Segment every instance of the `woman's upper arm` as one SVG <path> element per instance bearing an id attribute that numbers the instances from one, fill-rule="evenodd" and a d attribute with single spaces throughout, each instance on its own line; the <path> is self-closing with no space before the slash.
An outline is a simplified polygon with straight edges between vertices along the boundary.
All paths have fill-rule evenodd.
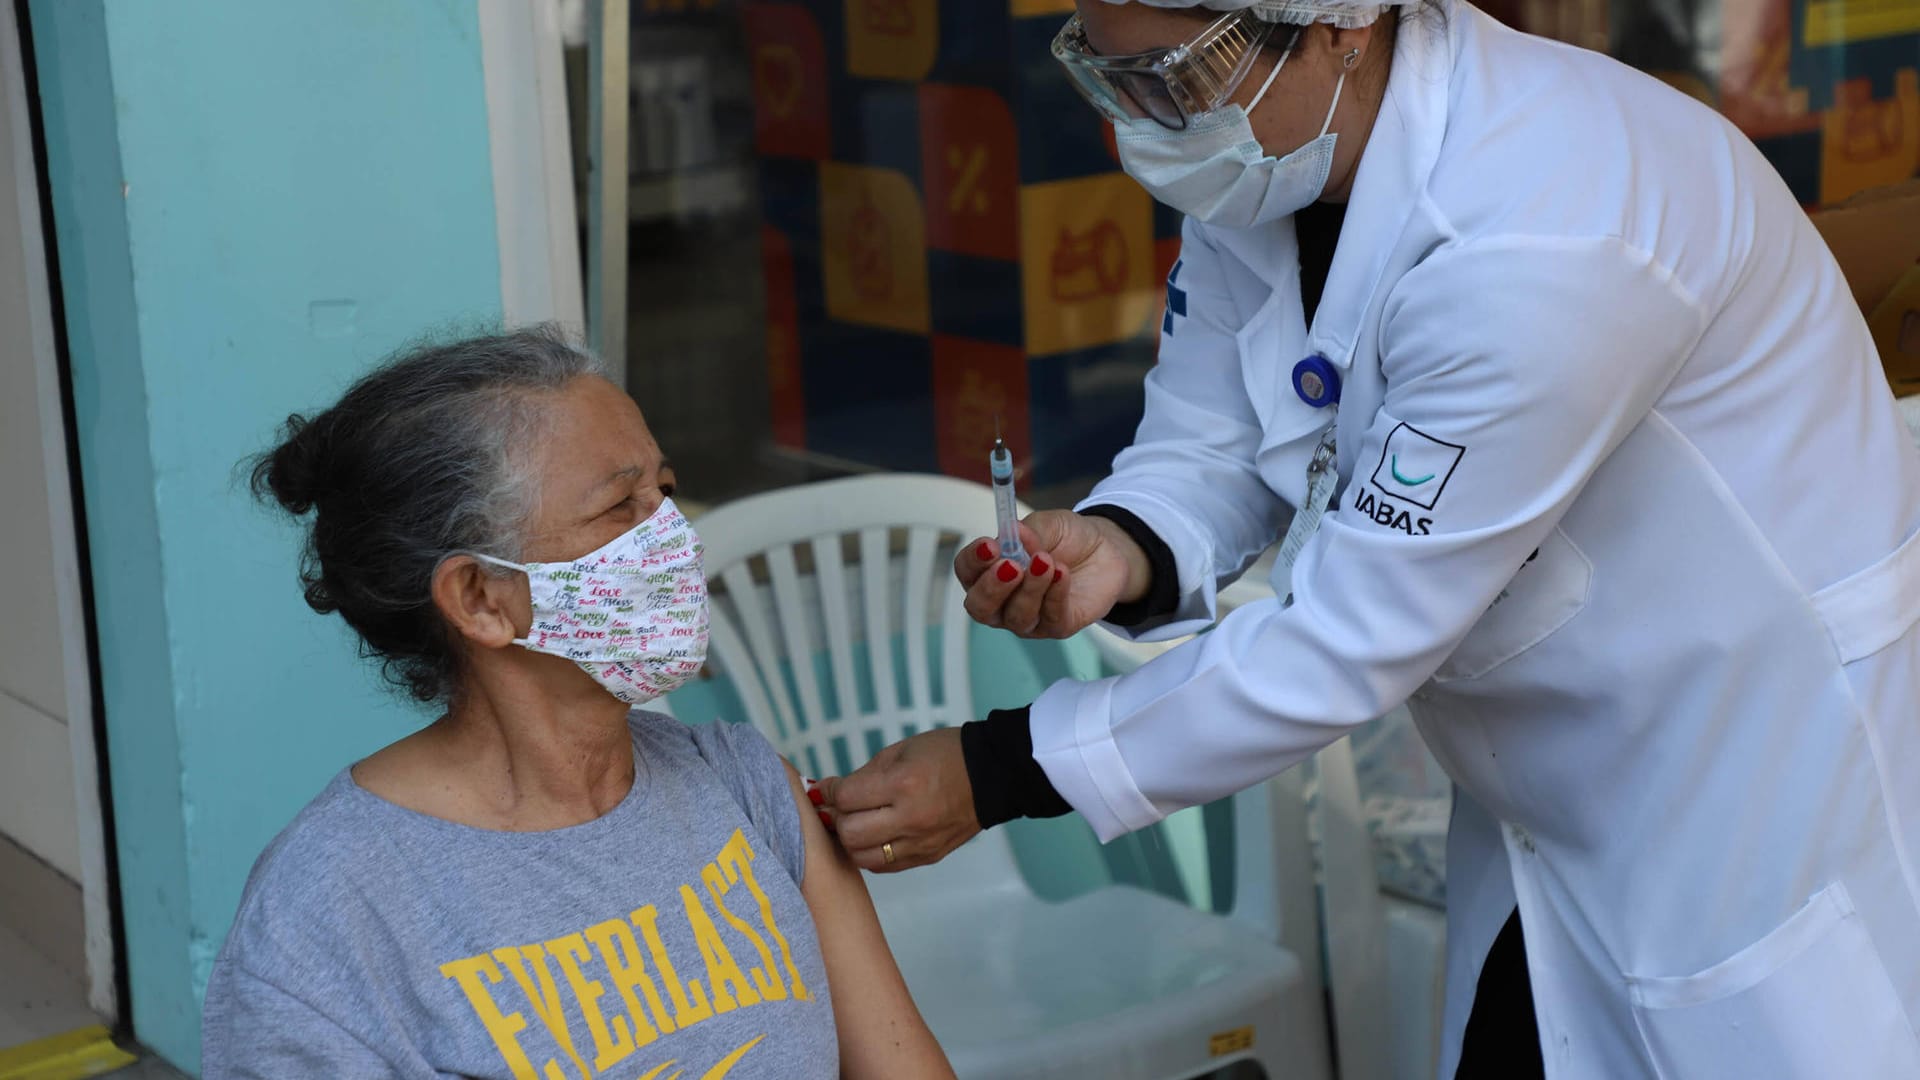
<path id="1" fill-rule="evenodd" d="M 954 1073 L 913 1002 L 892 955 L 860 871 L 822 824 L 791 765 L 786 769 L 791 790 L 799 810 L 805 851 L 805 869 L 801 889 L 816 927 L 827 971 L 841 1056 L 842 1075 L 846 1080 L 948 1078 Z"/>

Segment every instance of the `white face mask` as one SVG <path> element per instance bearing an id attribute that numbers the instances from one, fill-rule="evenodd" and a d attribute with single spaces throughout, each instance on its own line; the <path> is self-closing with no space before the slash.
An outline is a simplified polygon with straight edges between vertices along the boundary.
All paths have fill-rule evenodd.
<path id="1" fill-rule="evenodd" d="M 1247 113 L 1258 105 L 1291 53 L 1291 44 L 1247 108 L 1234 104 L 1190 120 L 1184 131 L 1170 131 L 1147 118 L 1139 118 L 1115 133 L 1122 168 L 1159 201 L 1207 224 L 1224 227 L 1246 227 L 1288 216 L 1314 203 L 1323 192 L 1333 161 L 1336 136 L 1328 130 L 1347 75 L 1342 71 L 1319 137 L 1281 158 L 1268 157 L 1252 131 Z"/>
<path id="2" fill-rule="evenodd" d="M 525 572 L 529 577 L 533 623 L 527 636 L 513 642 L 530 650 L 574 660 L 614 697 L 635 706 L 659 697 L 687 682 L 704 664 L 708 645 L 709 613 L 701 545 L 690 524 L 668 498 L 647 520 L 600 548 L 569 562 L 518 564 L 476 554 L 483 561 Z"/>

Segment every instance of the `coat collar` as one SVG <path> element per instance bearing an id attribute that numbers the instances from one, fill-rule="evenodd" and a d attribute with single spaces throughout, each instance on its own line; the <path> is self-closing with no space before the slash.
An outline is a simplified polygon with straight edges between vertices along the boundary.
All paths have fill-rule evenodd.
<path id="1" fill-rule="evenodd" d="M 1336 254 L 1307 342 L 1309 352 L 1319 353 L 1343 369 L 1350 369 L 1363 322 L 1399 239 L 1413 215 L 1419 210 L 1445 135 L 1452 75 L 1464 27 L 1478 13 L 1467 4 L 1443 0 L 1436 10 L 1424 10 L 1402 20 L 1396 36 L 1394 57 L 1385 94 L 1361 158 Z"/>

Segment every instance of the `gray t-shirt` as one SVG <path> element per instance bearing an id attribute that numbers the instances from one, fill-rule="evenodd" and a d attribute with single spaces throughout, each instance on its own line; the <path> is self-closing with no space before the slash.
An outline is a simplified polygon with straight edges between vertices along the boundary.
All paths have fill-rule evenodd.
<path id="1" fill-rule="evenodd" d="M 344 770 L 263 853 L 253 870 L 234 926 L 213 969 L 204 1006 L 203 1066 L 205 1078 L 482 1078 L 508 1080 L 830 1078 L 838 1075 L 837 1042 L 816 930 L 799 888 L 805 855 L 799 817 L 782 764 L 766 740 L 746 725 L 686 726 L 664 716 L 631 714 L 637 780 L 627 798 L 598 820 L 548 832 L 514 833 L 469 827 L 409 811 L 365 791 Z"/>

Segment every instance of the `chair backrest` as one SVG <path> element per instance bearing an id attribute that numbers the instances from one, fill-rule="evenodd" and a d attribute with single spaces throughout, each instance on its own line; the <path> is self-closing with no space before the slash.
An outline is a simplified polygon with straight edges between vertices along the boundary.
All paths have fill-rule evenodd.
<path id="1" fill-rule="evenodd" d="M 820 777 L 859 767 L 881 748 L 911 734 L 974 720 L 970 682 L 970 622 L 951 562 L 960 544 L 992 530 L 995 512 L 990 488 L 943 476 L 885 474 L 802 485 L 730 502 L 697 519 L 711 595 L 711 662 L 731 680 L 749 720 L 804 773 Z M 1003 830 L 990 830 L 932 870 L 896 876 L 913 881 L 887 885 L 888 894 L 951 892 L 960 878 L 982 887 L 1019 874 Z"/>

